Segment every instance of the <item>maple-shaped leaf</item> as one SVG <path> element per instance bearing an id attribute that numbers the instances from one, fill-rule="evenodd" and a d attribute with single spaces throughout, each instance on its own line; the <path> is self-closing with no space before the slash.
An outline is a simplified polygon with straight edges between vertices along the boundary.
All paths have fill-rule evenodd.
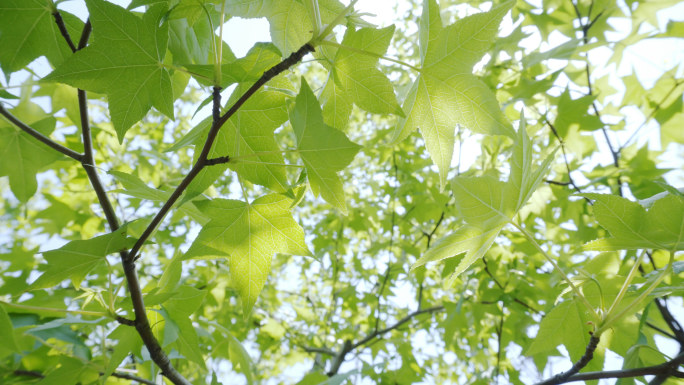
<path id="1" fill-rule="evenodd" d="M 209 158 L 229 155 L 231 159 L 230 163 L 211 166 L 202 170 L 189 187 L 187 194 L 188 198 L 201 194 L 219 178 L 229 167 L 241 177 L 277 192 L 285 192 L 289 185 L 285 169 L 286 164 L 274 136 L 274 130 L 284 123 L 288 117 L 285 103 L 289 96 L 279 90 L 267 88 L 257 92 L 226 122 L 217 135 L 209 154 Z M 206 119 L 196 129 L 203 132 L 195 138 L 195 161 L 199 155 L 206 139 L 211 119 Z M 235 90 L 231 100 L 235 100 L 250 86 L 242 82 Z"/>
<path id="2" fill-rule="evenodd" d="M 11 190 L 18 200 L 25 202 L 34 195 L 37 189 L 36 175 L 41 169 L 62 157 L 59 153 L 25 133 L 8 121 L 0 117 L 0 168 L 0 176 L 8 176 Z M 15 116 L 47 137 L 55 128 L 56 120 L 47 114 L 37 105 L 23 100 L 17 107 L 10 111 Z"/>
<path id="3" fill-rule="evenodd" d="M 326 201 L 339 209 L 346 215 L 347 210 L 342 183 L 337 173 L 349 165 L 360 148 L 360 146 L 350 141 L 344 133 L 324 123 L 320 105 L 318 101 L 305 80 L 302 78 L 300 92 L 296 98 L 295 105 L 290 114 L 290 120 L 297 139 L 297 149 L 305 166 L 311 189 L 315 196 L 321 195 Z"/>
<path id="4" fill-rule="evenodd" d="M 77 52 L 43 80 L 61 82 L 83 89 L 107 95 L 112 122 L 121 142 L 129 128 L 144 117 L 152 106 L 172 119 L 174 114 L 172 84 L 170 74 L 162 64 L 167 50 L 168 34 L 168 24 L 160 22 L 166 7 L 162 5 L 151 7 L 142 18 L 118 6 L 102 0 L 86 0 L 93 29 L 93 41 L 91 45 Z"/>
<path id="5" fill-rule="evenodd" d="M 563 344 L 569 352 L 572 360 L 577 361 L 581 357 L 589 342 L 592 317 L 587 314 L 585 305 L 577 299 L 572 299 L 561 303 L 555 307 L 543 318 L 536 336 L 525 351 L 525 355 L 534 357 L 538 356 L 543 359 L 557 352 L 558 345 Z"/>
<path id="6" fill-rule="evenodd" d="M 394 32 L 394 25 L 383 29 L 363 28 L 357 30 L 347 28 L 341 47 L 337 49 L 322 96 L 324 105 L 323 113 L 327 123 L 341 130 L 345 129 L 351 109 L 351 102 L 371 113 L 404 115 L 398 102 L 392 85 L 384 73 L 377 68 L 378 57 L 384 55 L 388 47 Z M 372 56 L 361 51 L 369 52 L 378 56 Z"/>
<path id="7" fill-rule="evenodd" d="M 595 240 L 585 245 L 585 249 L 604 251 L 632 249 L 659 249 L 671 251 L 684 250 L 684 197 L 669 193 L 654 202 L 648 211 L 640 204 L 615 195 L 590 193 L 580 194 L 595 201 L 593 207 L 595 216 L 600 225 L 610 233 L 611 237 Z"/>
<path id="8" fill-rule="evenodd" d="M 47 270 L 29 286 L 30 290 L 49 288 L 54 286 L 66 279 L 70 278 L 77 289 L 88 273 L 96 267 L 105 263 L 105 256 L 133 246 L 135 239 L 126 236 L 126 227 L 122 226 L 117 231 L 86 240 L 78 240 L 72 241 L 58 249 L 42 252 L 48 264 Z"/>
<path id="9" fill-rule="evenodd" d="M 270 269 L 273 256 L 277 253 L 297 255 L 311 255 L 305 243 L 303 230 L 294 220 L 289 210 L 292 201 L 288 197 L 272 194 L 261 197 L 250 203 L 233 200 L 217 199 L 197 204 L 205 214 L 211 217 L 209 223 L 204 226 L 186 254 L 184 258 L 222 258 L 228 256 L 230 262 L 231 278 L 241 297 L 245 316 L 249 314 L 266 281 Z"/>
<path id="10" fill-rule="evenodd" d="M 472 73 L 473 65 L 480 60 L 490 47 L 496 37 L 501 20 L 515 2 L 508 1 L 493 8 L 488 12 L 472 15 L 459 20 L 455 23 L 444 27 L 439 14 L 439 7 L 435 0 L 424 0 L 423 13 L 420 20 L 419 45 L 421 57 L 421 71 L 409 92 L 402 108 L 407 117 L 401 121 L 395 129 L 393 141 L 403 140 L 416 129 L 420 130 L 432 159 L 439 169 L 441 188 L 445 187 L 449 167 L 453 156 L 456 126 L 459 125 L 479 133 L 514 136 L 514 132 L 502 112 L 493 92 Z"/>
<path id="11" fill-rule="evenodd" d="M 306 7 L 301 1 L 295 0 L 226 0 L 226 12 L 234 16 L 249 18 L 259 18 L 264 17 L 269 21 L 271 38 L 273 42 L 285 57 L 298 49 L 313 37 L 313 22 Z M 331 23 L 346 7 L 336 0 L 319 0 L 319 7 L 321 20 L 324 25 Z"/>
<path id="12" fill-rule="evenodd" d="M 470 177 L 459 176 L 453 179 L 451 184 L 456 206 L 460 216 L 466 224 L 451 234 L 438 240 L 410 269 L 414 269 L 427 263 L 452 257 L 462 254 L 458 265 L 445 282 L 448 285 L 452 284 L 458 275 L 465 271 L 470 265 L 483 256 L 488 251 L 496 237 L 506 224 L 511 222 L 516 214 L 526 203 L 537 188 L 550 166 L 555 150 L 541 162 L 539 166 L 533 169 L 532 144 L 525 127 L 524 119 L 521 119 L 521 125 L 514 144 L 510 176 L 507 182 L 500 181 L 490 176 Z"/>
<path id="13" fill-rule="evenodd" d="M 63 61 L 72 55 L 72 51 L 61 34 L 52 14 L 52 10 L 55 6 L 52 0 L 2 0 L 0 4 L 0 67 L 7 76 L 11 73 L 20 70 L 35 59 L 44 55 L 50 62 L 54 66 L 60 65 Z M 72 39 L 77 43 L 84 23 L 70 13 L 59 10 Z"/>

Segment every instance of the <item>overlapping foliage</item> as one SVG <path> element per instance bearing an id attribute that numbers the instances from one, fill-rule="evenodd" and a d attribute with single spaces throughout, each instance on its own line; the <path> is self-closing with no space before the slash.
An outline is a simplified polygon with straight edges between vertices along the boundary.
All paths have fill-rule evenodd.
<path id="1" fill-rule="evenodd" d="M 0 188 L 0 382 L 9 384 L 226 383 L 291 383 L 304 384 L 379 383 L 552 383 L 620 377 L 619 383 L 679 383 L 684 333 L 680 323 L 684 240 L 684 194 L 674 186 L 682 181 L 682 69 L 646 61 L 647 73 L 659 75 L 650 82 L 626 70 L 645 43 L 660 41 L 681 46 L 682 22 L 659 23 L 657 16 L 677 2 L 576 0 L 468 2 L 425 0 L 411 5 L 392 27 L 374 26 L 354 4 L 330 0 L 134 0 L 125 8 L 104 0 L 85 0 L 86 21 L 62 8 L 70 1 L 2 0 L 0 6 L 0 156 Z M 272 41 L 256 43 L 243 58 L 236 58 L 222 28 L 233 17 L 267 19 Z M 575 365 L 558 371 L 558 355 Z M 622 360 L 607 359 L 609 350 Z"/>

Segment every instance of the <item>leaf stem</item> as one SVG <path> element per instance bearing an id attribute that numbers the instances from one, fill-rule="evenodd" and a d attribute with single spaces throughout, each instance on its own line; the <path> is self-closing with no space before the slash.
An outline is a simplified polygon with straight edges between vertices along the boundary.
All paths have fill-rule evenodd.
<path id="1" fill-rule="evenodd" d="M 221 24 L 219 28 L 219 36 L 216 59 L 215 62 L 215 85 L 220 86 L 222 79 L 221 63 L 222 59 L 223 37 L 223 30 L 225 22 L 225 1 L 223 1 L 221 7 L 221 18 L 220 22 Z"/>
<path id="2" fill-rule="evenodd" d="M 104 312 L 91 311 L 79 310 L 73 310 L 53 308 L 25 305 L 2 301 L 0 299 L 0 304 L 17 309 L 23 310 L 40 312 L 76 314 L 85 316 L 104 317 L 116 319 L 116 315 L 111 314 Z"/>
<path id="3" fill-rule="evenodd" d="M 668 265 L 663 268 L 663 269 L 653 283 L 634 300 L 621 311 L 613 316 L 607 316 L 605 320 L 601 324 L 595 333 L 601 333 L 611 327 L 616 322 L 631 311 L 634 308 L 639 305 L 641 301 L 645 299 L 665 278 L 670 273 L 671 273 L 674 260 L 674 251 L 671 251 Z"/>
<path id="4" fill-rule="evenodd" d="M 572 281 L 563 271 L 553 258 L 543 249 L 529 232 L 521 226 L 511 220 L 510 223 L 520 231 L 541 253 L 554 268 L 563 278 L 567 282 L 574 293 L 585 305 L 591 312 L 596 321 L 601 319 L 596 311 L 583 294 L 579 290 Z"/>
<path id="5" fill-rule="evenodd" d="M 358 53 L 378 58 L 382 60 L 388 61 L 404 66 L 413 70 L 420 73 L 421 69 L 400 60 L 388 57 L 369 51 L 348 46 L 336 42 L 324 40 L 319 43 L 322 45 L 327 45 L 336 47 Z"/>
<path id="6" fill-rule="evenodd" d="M 327 36 L 331 34 L 334 27 L 340 23 L 343 18 L 347 16 L 349 10 L 353 9 L 354 5 L 359 0 L 352 0 L 348 6 L 339 14 L 337 16 L 332 22 L 327 25 L 323 31 L 313 37 L 309 44 L 315 47 L 323 42 L 327 37 Z"/>
<path id="7" fill-rule="evenodd" d="M 627 291 L 628 288 L 636 274 L 642 258 L 645 252 L 640 254 L 631 269 L 621 288 L 610 307 L 606 313 L 605 317 L 607 318 L 611 315 L 615 308 L 622 300 Z"/>
<path id="8" fill-rule="evenodd" d="M 20 129 L 51 148 L 73 159 L 80 162 L 83 160 L 84 155 L 76 152 L 56 142 L 33 128 L 22 122 L 13 115 L 0 103 L 0 115 L 4 116 L 7 121 L 8 121 Z"/>

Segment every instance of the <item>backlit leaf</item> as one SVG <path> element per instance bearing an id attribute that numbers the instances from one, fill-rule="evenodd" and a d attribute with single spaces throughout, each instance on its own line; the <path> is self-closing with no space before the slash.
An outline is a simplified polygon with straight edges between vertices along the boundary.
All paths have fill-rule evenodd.
<path id="1" fill-rule="evenodd" d="M 203 211 L 211 217 L 211 221 L 204 226 L 186 254 L 185 258 L 214 258 L 229 257 L 232 280 L 242 299 L 243 309 L 245 317 L 249 314 L 265 283 L 269 273 L 273 256 L 277 253 L 300 255 L 310 255 L 304 240 L 303 230 L 294 220 L 289 211 L 291 200 L 281 195 L 268 195 L 249 203 L 234 200 L 216 199 L 200 205 Z"/>
<path id="2" fill-rule="evenodd" d="M 87 4 L 93 26 L 93 43 L 72 56 L 48 76 L 44 80 L 61 82 L 83 89 L 107 95 L 111 117 L 120 142 L 131 126 L 143 118 L 152 106 L 169 117 L 173 118 L 173 95 L 170 74 L 162 63 L 166 53 L 168 38 L 168 24 L 159 22 L 165 10 L 163 6 L 156 6 L 144 14 L 142 19 L 118 6 L 102 0 L 88 0 Z"/>

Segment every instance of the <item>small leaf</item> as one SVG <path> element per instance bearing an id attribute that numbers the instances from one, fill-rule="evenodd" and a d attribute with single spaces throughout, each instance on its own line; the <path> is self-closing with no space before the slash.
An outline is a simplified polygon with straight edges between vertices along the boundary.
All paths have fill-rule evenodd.
<path id="1" fill-rule="evenodd" d="M 0 341 L 4 341 L 0 347 L 0 350 L 8 350 L 11 352 L 19 352 L 14 335 L 14 329 L 11 320 L 9 316 L 2 305 L 0 305 Z"/>
<path id="2" fill-rule="evenodd" d="M 0 167 L 0 176 L 8 176 L 11 189 L 16 198 L 22 202 L 26 202 L 35 194 L 37 187 L 36 174 L 48 165 L 64 156 L 20 130 L 0 116 Z M 38 105 L 28 102 L 23 102 L 10 112 L 14 115 L 47 137 L 55 128 L 56 120 L 52 117 L 47 115 Z"/>
<path id="3" fill-rule="evenodd" d="M 297 137 L 297 149 L 304 163 L 311 188 L 315 196 L 321 195 L 326 201 L 342 211 L 346 216 L 347 210 L 342 183 L 337 172 L 345 168 L 353 159 L 360 147 L 348 139 L 344 133 L 325 124 L 318 101 L 303 77 L 300 92 L 296 99 L 294 108 L 290 114 L 290 121 Z"/>
<path id="4" fill-rule="evenodd" d="M 29 286 L 29 290 L 42 289 L 52 287 L 69 278 L 77 289 L 81 288 L 80 284 L 89 272 L 96 267 L 105 263 L 105 256 L 132 247 L 136 240 L 126 236 L 126 230 L 125 226 L 114 232 L 96 237 L 88 240 L 81 240 L 71 241 L 59 249 L 43 252 L 44 256 L 48 263 L 47 270 Z"/>
<path id="5" fill-rule="evenodd" d="M 113 350 L 110 356 L 105 370 L 102 376 L 104 379 L 110 376 L 129 354 L 136 354 L 139 352 L 142 345 L 142 341 L 134 328 L 132 328 L 126 325 L 120 325 L 106 337 L 109 339 L 118 341 L 113 346 Z"/>
<path id="6" fill-rule="evenodd" d="M 412 271 L 428 262 L 441 260 L 459 255 L 465 253 L 456 268 L 452 273 L 446 284 L 448 287 L 455 278 L 466 270 L 473 263 L 484 256 L 503 227 L 503 224 L 497 227 L 484 231 L 475 227 L 469 226 L 465 226 L 453 233 L 440 239 L 417 261 L 411 267 Z"/>

